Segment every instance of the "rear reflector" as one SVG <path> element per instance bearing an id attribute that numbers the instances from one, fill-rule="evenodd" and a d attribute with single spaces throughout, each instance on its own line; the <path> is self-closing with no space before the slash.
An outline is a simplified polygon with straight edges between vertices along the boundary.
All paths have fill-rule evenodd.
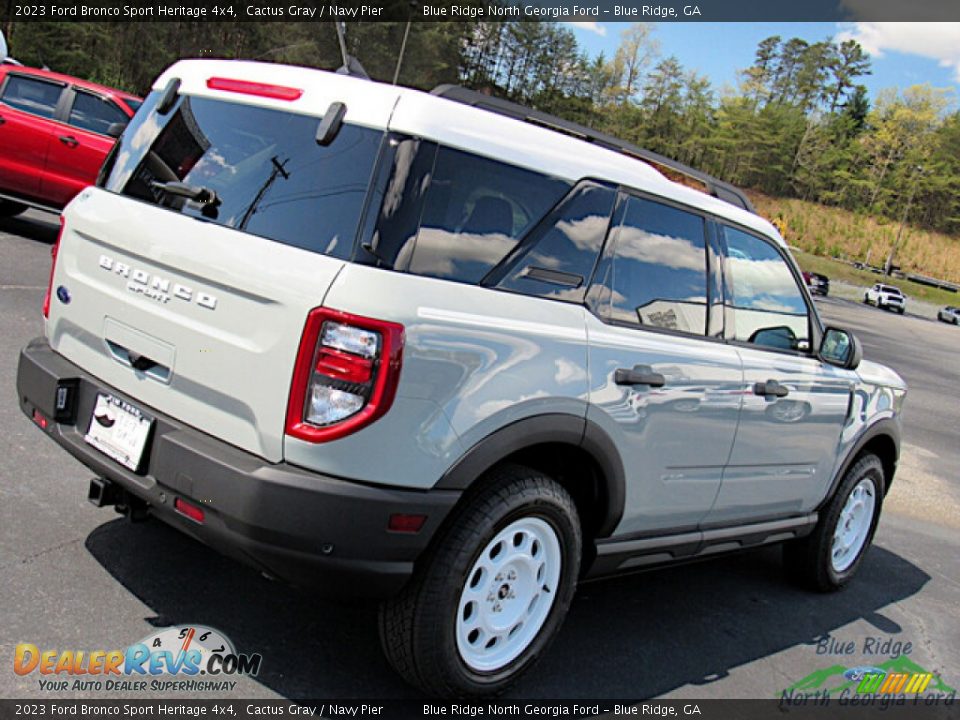
<path id="1" fill-rule="evenodd" d="M 34 409 L 32 416 L 33 421 L 42 429 L 47 429 L 49 422 L 47 418 L 38 410 Z"/>
<path id="2" fill-rule="evenodd" d="M 207 87 L 211 89 L 265 97 L 288 101 L 298 100 L 303 94 L 303 89 L 218 77 L 212 77 L 207 80 Z"/>
<path id="3" fill-rule="evenodd" d="M 174 507 L 177 512 L 199 523 L 203 523 L 205 516 L 204 510 L 186 501 L 181 498 L 177 497 L 174 502 Z"/>
<path id="4" fill-rule="evenodd" d="M 389 517 L 388 526 L 388 530 L 395 532 L 408 533 L 416 533 L 420 531 L 427 519 L 427 515 L 417 514 L 393 514 Z"/>

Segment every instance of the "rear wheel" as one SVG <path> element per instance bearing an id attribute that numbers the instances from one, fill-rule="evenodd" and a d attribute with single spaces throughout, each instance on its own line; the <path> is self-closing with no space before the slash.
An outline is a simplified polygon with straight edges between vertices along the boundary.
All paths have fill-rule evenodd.
<path id="1" fill-rule="evenodd" d="M 876 455 L 868 454 L 861 457 L 847 472 L 833 497 L 821 512 L 817 526 L 809 536 L 784 544 L 784 557 L 786 570 L 804 585 L 823 592 L 837 590 L 847 583 L 857 571 L 872 540 L 880 514 L 885 484 L 882 463 Z"/>
<path id="2" fill-rule="evenodd" d="M 28 209 L 28 206 L 17 202 L 6 200 L 0 200 L 0 217 L 13 217 L 22 213 Z"/>
<path id="3" fill-rule="evenodd" d="M 570 496 L 559 484 L 532 469 L 507 465 L 485 478 L 483 488 L 457 513 L 400 595 L 381 605 L 379 625 L 382 645 L 389 662 L 408 682 L 440 696 L 474 696 L 500 693 L 535 663 L 557 633 L 574 594 L 581 553 L 581 535 L 576 508 Z"/>

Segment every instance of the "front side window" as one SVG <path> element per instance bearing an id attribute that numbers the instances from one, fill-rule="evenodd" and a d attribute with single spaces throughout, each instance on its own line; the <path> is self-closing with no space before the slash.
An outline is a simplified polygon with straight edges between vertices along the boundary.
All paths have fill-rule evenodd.
<path id="1" fill-rule="evenodd" d="M 69 124 L 82 129 L 106 135 L 111 125 L 115 123 L 127 123 L 128 117 L 114 104 L 82 91 L 77 91 L 68 119 Z"/>
<path id="2" fill-rule="evenodd" d="M 801 290 L 788 264 L 773 245 L 751 234 L 726 226 L 721 227 L 726 246 L 725 267 L 729 286 L 727 300 L 732 319 L 727 325 L 728 337 L 738 341 L 783 350 L 804 350 L 809 348 L 809 324 L 808 309 Z"/>
<path id="3" fill-rule="evenodd" d="M 8 106 L 31 114 L 46 118 L 53 118 L 63 87 L 59 84 L 12 74 L 8 76 L 1 100 Z"/>
<path id="4" fill-rule="evenodd" d="M 331 145 L 317 145 L 316 134 L 320 118 L 235 103 L 185 96 L 175 110 L 163 117 L 146 106 L 125 132 L 104 185 L 107 189 L 184 214 L 293 246 L 341 258 L 350 257 L 383 132 L 344 124 Z M 199 202 L 183 194 L 195 191 L 211 202 Z M 156 101 L 153 93 L 147 102 L 152 107 Z"/>
<path id="5" fill-rule="evenodd" d="M 536 224 L 569 189 L 569 182 L 451 148 L 441 147 L 436 152 L 436 157 L 423 205 L 418 232 L 415 239 L 404 244 L 396 258 L 396 267 L 416 274 L 476 284 L 515 247 L 519 239 Z"/>
<path id="6" fill-rule="evenodd" d="M 701 335 L 706 333 L 707 305 L 707 257 L 704 218 L 692 213 L 645 199 L 630 197 L 622 221 L 611 238 L 612 252 L 608 249 L 605 254 L 612 258 L 603 271 L 599 291 L 591 290 L 591 295 L 599 300 L 599 315 L 613 322 Z"/>

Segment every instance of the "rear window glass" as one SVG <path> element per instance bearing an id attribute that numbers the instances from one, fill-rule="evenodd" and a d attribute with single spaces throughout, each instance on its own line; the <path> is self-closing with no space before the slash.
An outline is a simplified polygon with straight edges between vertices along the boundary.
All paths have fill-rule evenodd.
<path id="1" fill-rule="evenodd" d="M 350 256 L 383 132 L 345 124 L 331 145 L 319 146 L 315 139 L 320 118 L 196 97 L 185 97 L 166 117 L 150 111 L 157 100 L 151 96 L 124 136 L 105 188 L 170 210 L 305 249 L 343 258 Z M 172 191 L 177 183 L 216 199 L 212 202 L 197 202 Z"/>

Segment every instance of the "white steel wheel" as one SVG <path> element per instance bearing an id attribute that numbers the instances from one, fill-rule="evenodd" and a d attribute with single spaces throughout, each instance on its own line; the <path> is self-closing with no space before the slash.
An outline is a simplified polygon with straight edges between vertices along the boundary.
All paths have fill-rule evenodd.
<path id="1" fill-rule="evenodd" d="M 498 671 L 517 659 L 534 641 L 548 617 L 555 600 L 562 569 L 563 556 L 559 539 L 553 527 L 540 517 L 526 517 L 513 522 L 496 534 L 479 555 L 467 575 L 459 600 L 456 621 L 456 645 L 461 659 L 471 670 L 482 673 Z"/>
<path id="2" fill-rule="evenodd" d="M 876 505 L 875 486 L 870 479 L 864 478 L 852 490 L 843 506 L 834 531 L 830 558 L 834 572 L 841 573 L 845 571 L 854 563 L 861 552 L 869 536 Z"/>

